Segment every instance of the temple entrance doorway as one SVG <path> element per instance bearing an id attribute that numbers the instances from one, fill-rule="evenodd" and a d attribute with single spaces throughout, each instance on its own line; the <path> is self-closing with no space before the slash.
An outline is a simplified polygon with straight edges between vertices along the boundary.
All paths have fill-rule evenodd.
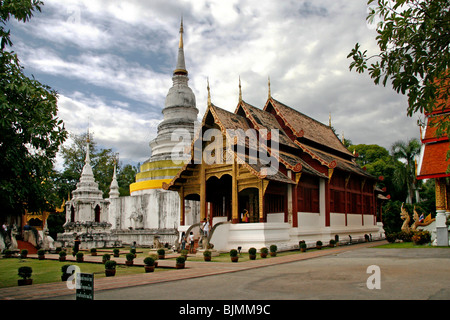
<path id="1" fill-rule="evenodd" d="M 238 209 L 239 211 L 239 216 L 240 222 L 245 222 L 242 218 L 242 214 L 245 208 L 248 212 L 249 218 L 249 223 L 255 223 L 259 222 L 259 190 L 256 188 L 247 188 L 238 193 L 239 205 Z"/>
<path id="2" fill-rule="evenodd" d="M 232 178 L 229 174 L 225 174 L 219 178 L 213 176 L 208 179 L 206 183 L 206 193 L 207 209 L 208 217 L 211 221 L 213 217 L 227 217 L 227 220 L 231 220 L 232 212 Z"/>

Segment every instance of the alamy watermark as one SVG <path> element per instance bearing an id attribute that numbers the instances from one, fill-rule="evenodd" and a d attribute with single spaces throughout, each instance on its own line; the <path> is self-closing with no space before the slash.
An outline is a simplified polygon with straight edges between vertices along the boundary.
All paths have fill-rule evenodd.
<path id="1" fill-rule="evenodd" d="M 366 284 L 367 288 L 371 290 L 376 289 L 381 289 L 381 270 L 379 266 L 375 265 L 371 265 L 367 267 L 366 273 L 371 274 L 368 278 L 366 282 Z"/>

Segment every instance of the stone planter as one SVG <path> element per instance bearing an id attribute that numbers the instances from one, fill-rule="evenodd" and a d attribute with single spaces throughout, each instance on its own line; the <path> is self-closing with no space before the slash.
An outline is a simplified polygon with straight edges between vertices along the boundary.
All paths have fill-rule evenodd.
<path id="1" fill-rule="evenodd" d="M 184 263 L 180 264 L 182 263 L 176 263 L 175 267 L 177 268 L 175 269 L 184 269 L 185 268 L 185 264 Z"/>
<path id="2" fill-rule="evenodd" d="M 252 260 L 256 260 L 256 255 L 249 255 L 249 259 Z"/>
<path id="3" fill-rule="evenodd" d="M 59 259 L 60 262 L 65 262 L 66 260 L 66 256 L 60 256 Z"/>
<path id="4" fill-rule="evenodd" d="M 126 265 L 129 266 L 133 266 L 133 262 L 135 261 L 127 261 L 129 260 L 125 261 Z"/>
<path id="5" fill-rule="evenodd" d="M 211 256 L 204 256 L 204 261 L 211 261 Z"/>
<path id="6" fill-rule="evenodd" d="M 239 258 L 238 256 L 234 257 L 230 257 L 232 262 L 238 262 Z"/>
<path id="7" fill-rule="evenodd" d="M 260 253 L 261 258 L 266 258 L 268 254 L 263 252 Z"/>
<path id="8" fill-rule="evenodd" d="M 19 279 L 18 282 L 18 286 L 20 286 L 31 285 L 33 280 L 31 279 Z"/>
<path id="9" fill-rule="evenodd" d="M 105 269 L 105 273 L 106 277 L 108 277 L 115 276 L 116 272 L 116 269 Z"/>
<path id="10" fill-rule="evenodd" d="M 152 266 L 145 265 L 144 268 L 146 273 L 154 272 L 155 267 L 154 265 Z"/>
<path id="11" fill-rule="evenodd" d="M 45 255 L 38 255 L 38 260 L 45 260 Z"/>

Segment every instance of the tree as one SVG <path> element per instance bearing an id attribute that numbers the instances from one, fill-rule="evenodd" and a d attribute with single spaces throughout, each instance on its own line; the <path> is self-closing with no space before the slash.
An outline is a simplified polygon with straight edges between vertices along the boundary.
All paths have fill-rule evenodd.
<path id="1" fill-rule="evenodd" d="M 368 22 L 373 23 L 378 17 L 381 21 L 377 25 L 377 42 L 380 52 L 368 57 L 367 50 L 362 51 L 358 42 L 348 56 L 354 59 L 350 65 L 350 71 L 354 68 L 361 74 L 367 70 L 376 85 L 382 83 L 385 87 L 389 80 L 395 91 L 408 95 L 407 115 L 411 116 L 417 112 L 431 111 L 437 108 L 445 108 L 449 102 L 450 82 L 450 75 L 448 71 L 450 62 L 450 0 L 391 0 L 378 0 L 376 6 L 372 7 L 367 17 Z M 450 137 L 450 122 L 447 115 L 446 120 L 435 124 L 438 129 L 438 135 L 446 132 Z M 368 0 L 369 5 L 376 1 Z M 369 59 L 373 61 L 368 68 Z"/>
<path id="2" fill-rule="evenodd" d="M 397 166 L 394 177 L 394 183 L 401 187 L 405 186 L 408 192 L 407 203 L 413 203 L 414 194 L 417 190 L 418 193 L 418 182 L 416 178 L 415 169 L 415 158 L 420 152 L 420 143 L 417 139 L 413 138 L 408 141 L 409 142 L 399 141 L 395 142 L 391 147 L 391 153 L 395 160 L 404 160 L 401 164 Z M 416 195 L 416 202 L 420 201 Z"/>
<path id="3" fill-rule="evenodd" d="M 62 120 L 57 119 L 57 94 L 51 88 L 25 76 L 16 53 L 7 50 L 13 45 L 10 39 L 10 30 L 5 30 L 6 23 L 12 18 L 25 23 L 32 17 L 35 10 L 40 11 L 41 1 L 33 0 L 25 0 L 17 1 L 5 0 L 0 2 L 0 33 L 1 37 L 0 54 L 0 111 L 1 115 L 0 124 L 0 205 L 2 214 L 9 215 L 22 215 L 25 210 L 36 212 L 49 208 L 46 200 L 48 189 L 47 181 L 51 174 L 53 163 L 59 148 L 66 138 L 66 133 Z"/>
<path id="4" fill-rule="evenodd" d="M 394 183 L 394 179 L 395 171 L 400 162 L 396 160 L 390 155 L 388 150 L 381 146 L 374 144 L 370 145 L 361 144 L 357 145 L 353 145 L 349 147 L 349 151 L 357 153 L 356 163 L 359 165 L 366 168 L 367 172 L 376 177 L 382 176 L 384 179 L 378 182 L 378 186 L 381 188 L 385 187 L 392 200 L 403 200 L 407 194 L 403 188 L 398 188 Z"/>

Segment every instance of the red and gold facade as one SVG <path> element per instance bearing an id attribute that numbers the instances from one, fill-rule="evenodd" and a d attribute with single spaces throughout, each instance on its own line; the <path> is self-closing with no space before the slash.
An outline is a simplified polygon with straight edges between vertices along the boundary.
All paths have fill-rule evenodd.
<path id="1" fill-rule="evenodd" d="M 191 161 L 183 167 L 169 184 L 165 184 L 163 188 L 178 192 L 181 200 L 180 225 L 184 225 L 186 220 L 184 204 L 184 200 L 200 200 L 200 220 L 219 217 L 234 224 L 242 222 L 241 213 L 245 208 L 249 211 L 249 223 L 268 222 L 274 213 L 293 228 L 300 226 L 299 213 L 305 212 L 323 214 L 324 218 L 324 227 L 329 227 L 333 224 L 332 213 L 344 216 L 346 226 L 348 217 L 360 217 L 361 225 L 370 220 L 372 227 L 382 220 L 377 208 L 376 179 L 356 164 L 354 157 L 344 146 L 334 133 L 330 126 L 325 125 L 285 105 L 269 96 L 263 109 L 259 109 L 241 100 L 233 114 L 209 103 L 201 125 L 201 130 L 192 143 Z M 254 140 L 261 141 L 267 141 L 257 146 L 264 149 L 268 155 L 277 158 L 278 164 L 276 172 L 272 174 L 264 174 L 262 169 L 265 165 L 258 159 L 252 159 L 252 155 L 258 154 L 254 149 Z M 217 161 L 212 163 L 195 157 L 211 150 L 212 141 L 221 144 L 223 152 L 213 155 Z M 220 139 L 213 139 L 204 137 L 211 128 L 221 135 Z M 245 137 L 230 137 L 229 132 L 240 131 L 247 133 Z M 273 132 L 278 133 L 277 150 L 273 149 Z M 240 148 L 245 149 L 245 154 L 236 151 Z"/>

